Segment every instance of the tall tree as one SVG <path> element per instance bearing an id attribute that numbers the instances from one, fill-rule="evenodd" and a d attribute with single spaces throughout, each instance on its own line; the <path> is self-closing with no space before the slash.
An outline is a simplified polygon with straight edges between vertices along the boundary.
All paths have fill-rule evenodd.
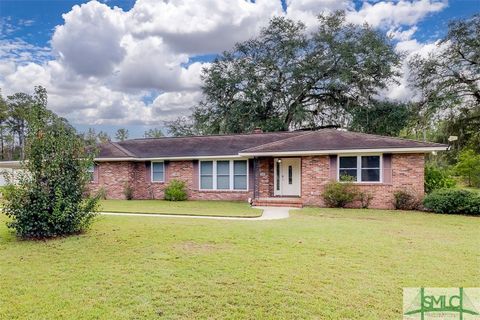
<path id="1" fill-rule="evenodd" d="M 376 101 L 367 107 L 354 109 L 352 113 L 352 121 L 350 127 L 353 130 L 367 133 L 394 136 L 398 136 L 402 130 L 408 125 L 412 117 L 412 112 L 408 104 L 388 101 Z"/>
<path id="2" fill-rule="evenodd" d="M 437 48 L 426 57 L 416 55 L 409 61 L 412 84 L 419 92 L 421 100 L 418 104 L 419 124 L 425 129 L 436 125 L 439 120 L 446 122 L 443 127 L 443 142 L 450 135 L 458 135 L 458 141 L 453 145 L 457 151 L 468 144 L 473 140 L 480 141 L 480 14 L 475 14 L 469 19 L 451 21 L 447 35 L 437 44 Z"/>
<path id="3" fill-rule="evenodd" d="M 25 138 L 27 134 L 28 124 L 27 118 L 31 111 L 32 106 L 34 102 L 32 96 L 28 94 L 24 93 L 16 93 L 12 95 L 7 97 L 8 110 L 9 114 L 8 123 L 9 128 L 13 135 L 17 137 L 18 146 L 19 150 L 19 157 L 22 161 L 24 159 L 25 149 Z M 12 146 L 12 151 L 15 152 L 15 145 Z M 15 143 L 15 140 L 12 141 Z"/>
<path id="4" fill-rule="evenodd" d="M 285 18 L 274 17 L 268 26 L 262 30 L 258 37 L 235 45 L 234 49 L 224 53 L 202 72 L 204 100 L 194 108 L 191 120 L 195 130 L 202 134 L 233 132 L 248 132 L 259 126 L 266 131 L 285 130 L 307 126 L 316 126 L 336 124 L 344 125 L 349 122 L 351 110 L 369 105 L 378 90 L 384 87 L 395 76 L 399 58 L 386 36 L 366 25 L 360 26 L 346 23 L 344 12 L 337 12 L 330 15 L 319 15 L 318 27 L 313 33 L 308 34 L 304 25 Z M 183 120 L 168 124 L 170 131 L 182 132 Z M 176 125 L 180 125 L 181 130 L 177 130 Z"/>
<path id="5" fill-rule="evenodd" d="M 96 145 L 97 141 L 97 136 L 96 132 L 94 128 L 88 128 L 88 130 L 87 131 L 83 133 L 83 138 L 87 145 L 92 146 Z"/>
<path id="6" fill-rule="evenodd" d="M 8 116 L 8 107 L 7 103 L 3 97 L 0 91 L 0 152 L 1 160 L 5 160 L 6 159 L 5 148 L 5 140 L 8 128 L 7 124 Z"/>
<path id="7" fill-rule="evenodd" d="M 165 122 L 168 132 L 172 136 L 185 136 L 200 135 L 203 133 L 201 129 L 202 125 L 199 121 L 195 121 L 193 114 L 192 116 L 181 116 L 176 119 L 172 121 Z M 195 109 L 192 110 L 195 112 Z"/>
<path id="8" fill-rule="evenodd" d="M 102 131 L 99 131 L 97 135 L 97 139 L 100 143 L 104 143 L 109 142 L 111 141 L 111 137 L 106 132 Z"/>
<path id="9" fill-rule="evenodd" d="M 129 133 L 128 129 L 123 128 L 119 128 L 121 129 L 118 129 L 115 135 L 115 139 L 118 141 L 123 141 L 128 139 Z"/>
<path id="10" fill-rule="evenodd" d="M 164 135 L 161 129 L 156 128 L 152 128 L 144 132 L 144 137 L 147 138 L 159 138 L 164 136 Z"/>

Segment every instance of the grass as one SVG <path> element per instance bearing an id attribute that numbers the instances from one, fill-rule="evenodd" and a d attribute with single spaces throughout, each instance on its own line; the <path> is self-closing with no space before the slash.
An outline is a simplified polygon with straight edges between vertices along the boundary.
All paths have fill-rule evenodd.
<path id="1" fill-rule="evenodd" d="M 100 205 L 101 211 L 112 212 L 143 213 L 170 214 L 213 216 L 246 217 L 256 217 L 261 216 L 263 210 L 251 208 L 247 202 L 233 201 L 178 201 L 178 202 L 159 200 L 101 200 Z"/>
<path id="2" fill-rule="evenodd" d="M 474 192 L 480 195 L 480 188 L 470 187 L 462 187 L 464 188 L 461 188 L 469 191 Z"/>
<path id="3" fill-rule="evenodd" d="M 238 221 L 112 216 L 101 216 L 86 234 L 45 241 L 18 241 L 4 225 L 6 218 L 0 214 L 0 319 L 244 319 L 401 319 L 403 287 L 480 287 L 480 219 L 475 217 L 430 214 L 426 213 L 372 210 L 320 209 L 308 208 L 293 212 L 290 219 L 271 221 Z"/>

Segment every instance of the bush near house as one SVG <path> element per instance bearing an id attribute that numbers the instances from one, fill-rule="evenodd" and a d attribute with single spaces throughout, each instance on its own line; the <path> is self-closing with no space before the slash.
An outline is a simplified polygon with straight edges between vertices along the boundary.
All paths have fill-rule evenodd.
<path id="1" fill-rule="evenodd" d="M 343 182 L 331 181 L 326 185 L 322 196 L 326 205 L 329 207 L 343 208 L 355 201 L 358 200 L 359 194 L 358 188 L 351 182 Z"/>
<path id="2" fill-rule="evenodd" d="M 441 190 L 437 190 L 426 196 L 423 203 L 425 208 L 436 213 L 459 214 L 480 215 L 480 195 L 467 190 L 457 189 L 443 189 Z"/>
<path id="3" fill-rule="evenodd" d="M 29 114 L 29 129 L 26 146 L 26 155 L 27 161 L 23 164 L 26 174 L 21 176 L 17 186 L 11 188 L 6 194 L 3 210 L 6 215 L 11 218 L 7 225 L 14 230 L 19 237 L 26 238 L 46 238 L 78 233 L 89 227 L 95 215 L 98 197 L 86 197 L 88 183 L 91 179 L 87 169 L 93 164 L 93 155 L 87 153 L 85 143 L 77 134 L 74 128 L 65 121 L 46 109 L 46 94 L 44 89 L 36 87 L 35 102 Z"/>
<path id="4" fill-rule="evenodd" d="M 165 195 L 165 200 L 174 201 L 182 201 L 187 200 L 187 195 L 186 186 L 184 181 L 178 180 L 177 181 L 176 179 L 171 181 L 165 189 L 164 193 Z"/>
<path id="5" fill-rule="evenodd" d="M 424 181 L 425 192 L 428 193 L 438 189 L 448 188 L 452 188 L 456 186 L 456 182 L 449 174 L 448 169 L 440 168 L 436 166 L 432 165 L 427 165 L 425 168 L 425 183 Z"/>
<path id="6" fill-rule="evenodd" d="M 123 190 L 124 196 L 126 200 L 132 200 L 134 195 L 134 190 L 130 183 L 126 182 L 124 185 L 124 189 Z"/>
<path id="7" fill-rule="evenodd" d="M 410 192 L 406 190 L 398 190 L 394 192 L 394 199 L 393 204 L 395 209 L 400 210 L 415 210 L 419 208 L 421 202 L 419 200 L 415 195 Z"/>

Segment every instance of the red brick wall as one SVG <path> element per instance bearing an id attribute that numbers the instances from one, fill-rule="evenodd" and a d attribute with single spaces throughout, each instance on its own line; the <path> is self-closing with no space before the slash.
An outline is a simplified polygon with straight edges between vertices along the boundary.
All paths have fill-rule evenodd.
<path id="1" fill-rule="evenodd" d="M 243 192 L 233 191 L 200 191 L 194 185 L 194 170 L 192 161 L 170 161 L 165 163 L 165 182 L 150 182 L 150 173 L 146 162 L 102 162 L 97 165 L 98 175 L 98 183 L 90 183 L 90 190 L 95 192 L 102 188 L 105 188 L 107 199 L 125 199 L 124 192 L 124 187 L 127 182 L 132 186 L 134 193 L 134 199 L 164 199 L 164 189 L 170 180 L 175 179 L 182 180 L 186 182 L 189 199 L 194 200 L 234 200 L 245 201 L 253 196 L 253 190 Z"/>
<path id="2" fill-rule="evenodd" d="M 423 188 L 424 176 L 424 154 L 396 154 L 392 156 L 392 176 L 391 183 L 383 183 L 379 184 L 371 183 L 356 184 L 362 192 L 370 193 L 373 197 L 370 204 L 370 208 L 393 208 L 393 194 L 396 190 L 405 189 L 416 194 L 419 198 L 423 197 L 424 192 Z M 331 180 L 330 175 L 330 161 L 329 156 L 310 156 L 301 158 L 301 197 L 305 205 L 324 206 L 322 195 L 325 185 Z M 259 197 L 269 197 L 273 196 L 274 177 L 273 174 L 273 158 L 259 158 L 259 164 L 258 185 Z M 353 206 L 359 206 L 358 202 Z"/>
<path id="3" fill-rule="evenodd" d="M 258 180 L 257 182 L 258 190 L 258 194 L 260 198 L 267 197 L 272 197 L 274 194 L 274 158 L 258 158 L 258 165 L 259 171 L 256 176 Z"/>
<path id="4" fill-rule="evenodd" d="M 238 200 L 245 201 L 253 196 L 253 189 L 245 192 L 229 191 L 199 191 L 195 183 L 193 161 L 171 161 L 165 163 L 165 183 L 150 182 L 150 175 L 145 162 L 101 162 L 98 167 L 98 182 L 90 185 L 92 191 L 98 190 L 102 187 L 106 189 L 107 199 L 124 199 L 124 187 L 127 182 L 133 187 L 135 199 L 163 199 L 165 186 L 171 179 L 178 179 L 186 182 L 188 191 L 189 199 L 196 200 Z M 370 208 L 392 208 L 393 194 L 396 190 L 405 189 L 415 193 L 419 198 L 423 197 L 424 169 L 424 154 L 392 154 L 392 182 L 379 184 L 358 184 L 359 190 L 373 194 Z M 311 156 L 302 158 L 301 165 L 301 197 L 305 205 L 325 206 L 321 195 L 330 178 L 330 165 L 329 156 Z M 274 176 L 273 158 L 259 158 L 257 164 L 259 170 L 255 176 L 259 197 L 273 197 Z"/>
<path id="5" fill-rule="evenodd" d="M 316 205 L 323 206 L 323 203 L 321 195 L 324 189 L 325 184 L 331 179 L 329 178 L 330 172 L 330 161 L 329 156 L 311 156 L 307 157 L 302 157 L 301 162 L 301 196 L 305 205 Z"/>
<path id="6" fill-rule="evenodd" d="M 424 154 L 392 154 L 392 183 L 362 183 L 357 185 L 361 191 L 372 194 L 373 198 L 370 204 L 370 208 L 389 209 L 393 208 L 393 195 L 396 190 L 407 190 L 417 195 L 418 198 L 422 198 L 424 194 Z M 316 156 L 312 157 L 302 157 L 302 186 L 301 195 L 305 205 L 325 206 L 321 195 L 324 189 L 325 185 L 329 180 L 330 162 L 328 156 Z M 358 202 L 355 206 L 359 206 Z"/>
<path id="7" fill-rule="evenodd" d="M 130 183 L 133 179 L 134 168 L 135 164 L 130 162 L 110 162 L 106 163 L 102 163 L 96 166 L 95 170 L 98 170 L 98 182 L 90 184 L 90 190 L 94 192 L 98 191 L 103 187 L 106 192 L 106 197 L 110 199 L 124 199 L 124 187 L 126 183 Z"/>

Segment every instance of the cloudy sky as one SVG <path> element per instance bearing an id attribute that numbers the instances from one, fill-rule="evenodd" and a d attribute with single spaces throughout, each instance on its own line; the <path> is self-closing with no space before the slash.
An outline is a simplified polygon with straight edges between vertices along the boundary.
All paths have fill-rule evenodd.
<path id="1" fill-rule="evenodd" d="M 253 37 L 272 16 L 281 15 L 300 20 L 310 27 L 315 25 L 315 17 L 319 12 L 345 9 L 349 21 L 360 24 L 366 22 L 390 34 L 394 39 L 397 49 L 411 53 L 431 51 L 436 40 L 444 34 L 448 21 L 455 18 L 463 18 L 480 11 L 480 0 L 439 1 L 435 0 L 367 1 L 333 0 L 116 0 L 93 1 L 55 0 L 0 0 L 0 87 L 4 96 L 18 91 L 31 92 L 35 85 L 45 86 L 49 93 L 49 105 L 57 113 L 64 116 L 80 130 L 92 127 L 112 132 L 119 127 L 127 127 L 133 137 L 141 136 L 146 128 L 163 127 L 163 122 L 189 113 L 189 108 L 201 98 L 200 71 L 219 53 L 232 47 L 233 43 Z M 400 85 L 389 88 L 385 95 L 392 99 L 406 99 L 411 95 L 404 80 L 400 80 Z"/>

